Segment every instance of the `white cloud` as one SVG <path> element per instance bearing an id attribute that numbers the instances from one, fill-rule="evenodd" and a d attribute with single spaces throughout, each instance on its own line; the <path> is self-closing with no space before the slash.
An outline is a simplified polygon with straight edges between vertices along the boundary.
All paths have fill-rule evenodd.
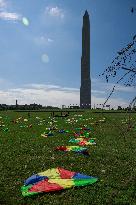
<path id="1" fill-rule="evenodd" d="M 128 92 L 135 92 L 136 90 L 136 88 L 132 87 L 126 87 L 121 85 L 117 85 L 116 89 L 117 91 Z"/>
<path id="2" fill-rule="evenodd" d="M 64 91 L 60 89 L 56 90 L 53 88 L 48 89 L 48 87 L 44 86 L 44 88 L 38 89 L 27 87 L 29 88 L 22 88 L 24 87 L 18 88 L 10 89 L 4 92 L 2 90 L 0 93 L 0 99 L 1 97 L 0 103 L 13 104 L 15 104 L 15 100 L 18 99 L 18 103 L 21 104 L 30 104 L 36 102 L 34 103 L 45 105 L 49 105 L 62 107 L 60 106 L 65 103 L 66 104 L 68 105 L 74 103 L 78 103 L 78 99 L 79 95 L 77 92 L 75 93 L 71 91 L 70 93 L 64 92 Z M 35 86 L 36 88 L 36 83 Z M 39 87 L 38 84 L 37 86 Z M 52 85 L 51 87 L 53 87 Z"/>
<path id="3" fill-rule="evenodd" d="M 47 84 L 26 84 L 28 85 L 24 85 L 24 87 L 28 87 L 32 89 L 37 89 L 37 90 L 41 89 L 52 90 L 53 89 L 54 90 L 66 92 L 68 93 L 69 92 L 79 92 L 79 89 L 74 88 L 62 87 L 57 85 Z"/>
<path id="4" fill-rule="evenodd" d="M 135 88 L 133 87 L 127 87 L 123 85 L 119 84 L 112 83 L 102 82 L 100 79 L 92 78 L 92 80 L 91 80 L 94 85 L 100 89 L 99 92 L 100 90 L 105 91 L 103 90 L 108 91 L 109 91 L 113 89 L 114 85 L 115 87 L 115 93 L 116 91 L 125 92 L 135 92 Z"/>
<path id="5" fill-rule="evenodd" d="M 63 87 L 58 85 L 50 84 L 52 83 L 44 84 L 38 84 L 34 83 L 30 84 L 25 84 L 17 88 L 16 88 L 14 84 L 5 79 L 0 78 L 0 104 L 15 104 L 15 100 L 18 99 L 18 103 L 21 104 L 30 104 L 36 102 L 34 103 L 45 105 L 59 106 L 60 108 L 63 104 L 67 106 L 71 104 L 78 104 L 79 106 L 80 98 L 80 89 L 67 87 Z M 96 106 L 98 104 L 103 104 L 105 101 L 107 97 L 107 93 L 104 88 L 98 89 L 93 89 L 92 87 L 92 107 Z M 106 104 L 111 104 L 111 108 L 115 108 L 119 105 L 123 107 L 127 107 L 132 99 L 128 97 L 128 100 L 125 100 L 118 95 L 118 97 L 115 97 L 114 94 L 113 94 Z M 94 79 L 93 77 L 92 82 L 96 83 L 91 83 L 95 85 L 101 86 L 100 81 L 99 79 Z"/>
<path id="6" fill-rule="evenodd" d="M 3 10 L 7 8 L 7 2 L 4 0 L 0 0 L 0 10 Z"/>
<path id="7" fill-rule="evenodd" d="M 97 94 L 105 94 L 105 91 L 96 90 L 92 90 L 92 93 Z"/>
<path id="8" fill-rule="evenodd" d="M 64 18 L 64 14 L 63 10 L 59 8 L 57 6 L 55 7 L 46 7 L 45 13 L 49 14 L 51 16 L 56 17 L 60 17 L 62 20 Z"/>
<path id="9" fill-rule="evenodd" d="M 28 84 L 22 86 L 18 88 L 12 88 L 0 91 L 0 104 L 15 104 L 15 100 L 17 99 L 19 104 L 28 104 L 35 103 L 44 105 L 48 105 L 61 107 L 63 104 L 67 106 L 71 104 L 78 104 L 79 106 L 80 94 L 80 90 L 78 89 L 66 87 L 62 87 L 57 85 L 47 84 Z M 112 98 L 114 97 L 110 98 L 108 102 L 111 106 L 111 107 L 115 108 L 119 105 L 123 107 L 127 107 L 130 103 L 123 100 L 125 99 L 118 97 L 120 98 Z M 101 97 L 99 97 L 95 96 L 96 92 L 100 92 L 96 90 L 92 90 L 92 107 L 97 104 L 101 104 L 105 102 L 105 96 Z"/>
<path id="10" fill-rule="evenodd" d="M 47 41 L 49 42 L 53 42 L 53 39 L 48 38 Z"/>
<path id="11" fill-rule="evenodd" d="M 38 45 L 48 45 L 54 41 L 53 39 L 45 37 L 46 36 L 42 36 L 34 38 L 34 42 Z"/>
<path id="12" fill-rule="evenodd" d="M 4 20 L 13 21 L 14 22 L 15 21 L 22 20 L 22 15 L 19 14 L 15 12 L 8 12 L 9 6 L 9 2 L 8 2 L 5 0 L 0 0 L 0 19 Z M 12 9 L 11 7 L 10 10 Z"/>
<path id="13" fill-rule="evenodd" d="M 15 21 L 16 20 L 21 20 L 21 16 L 20 15 L 16 13 L 4 12 L 0 12 L 0 19 L 7 20 Z"/>

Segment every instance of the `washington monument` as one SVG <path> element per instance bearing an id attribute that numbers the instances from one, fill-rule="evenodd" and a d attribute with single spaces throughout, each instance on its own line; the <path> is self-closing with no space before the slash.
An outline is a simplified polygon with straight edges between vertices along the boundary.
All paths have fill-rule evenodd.
<path id="1" fill-rule="evenodd" d="M 90 26 L 89 15 L 86 9 L 84 16 L 83 17 L 82 38 L 82 48 L 81 65 L 81 79 L 80 96 L 80 108 L 91 108 L 91 88 L 90 71 Z"/>

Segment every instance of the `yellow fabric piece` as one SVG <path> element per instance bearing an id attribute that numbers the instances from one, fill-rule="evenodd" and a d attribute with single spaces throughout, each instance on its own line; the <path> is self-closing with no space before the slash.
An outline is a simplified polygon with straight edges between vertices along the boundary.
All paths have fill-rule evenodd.
<path id="1" fill-rule="evenodd" d="M 70 151 L 70 147 L 67 147 L 67 151 Z"/>
<path id="2" fill-rule="evenodd" d="M 47 182 L 51 183 L 55 183 L 65 188 L 70 188 L 75 185 L 73 179 L 49 179 L 49 181 Z"/>
<path id="3" fill-rule="evenodd" d="M 46 176 L 50 179 L 53 179 L 58 178 L 59 180 L 60 176 L 59 172 L 57 168 L 52 168 L 54 169 L 49 169 L 43 172 L 37 174 L 41 176 Z"/>
<path id="4" fill-rule="evenodd" d="M 81 137 L 79 138 L 75 138 L 78 140 L 83 140 L 85 138 Z"/>
<path id="5" fill-rule="evenodd" d="M 67 149 L 70 150 L 71 150 L 71 148 L 75 149 L 79 147 L 80 146 L 67 146 Z"/>

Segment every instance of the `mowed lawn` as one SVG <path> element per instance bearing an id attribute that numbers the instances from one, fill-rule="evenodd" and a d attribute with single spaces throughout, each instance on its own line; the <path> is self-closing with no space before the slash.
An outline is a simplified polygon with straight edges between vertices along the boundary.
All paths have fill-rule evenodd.
<path id="1" fill-rule="evenodd" d="M 65 129 L 69 130 L 86 125 L 89 127 L 93 128 L 92 137 L 96 137 L 96 141 L 97 145 L 88 146 L 90 157 L 85 157 L 85 156 L 73 153 L 54 152 L 54 147 L 61 145 L 75 145 L 68 142 L 72 135 L 72 133 L 61 134 L 54 130 L 54 136 L 45 138 L 40 135 L 50 126 L 51 117 L 49 119 L 50 113 L 44 113 L 32 112 L 30 118 L 28 118 L 28 113 L 8 111 L 4 111 L 0 113 L 0 125 L 4 124 L 5 126 L 0 126 L 0 205 L 40 205 L 44 204 L 61 205 L 88 204 L 95 205 L 110 205 L 114 204 L 123 205 L 135 205 L 136 203 L 136 114 L 131 114 L 132 120 L 135 127 L 129 131 L 127 131 L 127 125 L 121 121 L 128 119 L 128 115 L 119 113 L 111 114 L 98 114 L 87 111 L 82 114 L 82 116 L 73 116 L 79 113 L 70 113 L 69 117 L 63 119 L 59 118 L 55 118 L 56 122 L 55 123 L 59 129 Z M 82 173 L 88 175 L 98 177 L 98 181 L 91 185 L 83 187 L 69 189 L 65 189 L 64 191 L 40 194 L 34 197 L 23 197 L 20 189 L 23 184 L 24 180 L 32 175 L 45 170 L 57 167 L 61 167 L 68 170 Z M 20 117 L 27 118 L 27 122 L 19 120 L 18 123 L 10 122 Z M 93 123 L 104 118 L 105 117 L 105 122 Z M 71 123 L 66 123 L 66 119 L 71 119 Z M 26 127 L 23 125 L 32 125 L 32 127 Z M 39 119 L 35 117 L 41 117 Z"/>

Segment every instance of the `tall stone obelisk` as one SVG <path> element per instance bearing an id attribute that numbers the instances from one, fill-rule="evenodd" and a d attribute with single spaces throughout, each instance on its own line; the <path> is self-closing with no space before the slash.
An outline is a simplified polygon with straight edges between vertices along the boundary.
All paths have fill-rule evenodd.
<path id="1" fill-rule="evenodd" d="M 90 71 L 90 24 L 89 15 L 86 9 L 84 16 L 83 17 L 82 38 L 82 49 L 81 66 L 81 79 L 80 96 L 80 108 L 91 108 L 91 88 Z"/>

